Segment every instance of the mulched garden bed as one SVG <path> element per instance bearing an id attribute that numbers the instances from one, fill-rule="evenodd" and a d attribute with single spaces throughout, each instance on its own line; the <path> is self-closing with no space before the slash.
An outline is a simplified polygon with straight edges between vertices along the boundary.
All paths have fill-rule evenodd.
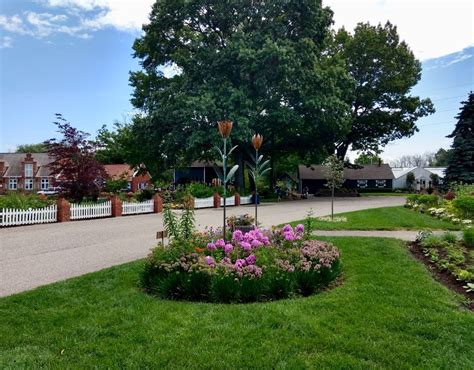
<path id="1" fill-rule="evenodd" d="M 471 310 L 474 311 L 474 292 L 468 292 L 463 287 L 466 283 L 458 280 L 447 270 L 441 270 L 434 264 L 430 261 L 429 257 L 425 256 L 423 251 L 423 247 L 417 242 L 413 242 L 409 244 L 409 250 L 417 259 L 425 264 L 435 279 L 450 289 L 464 296 L 466 299 L 465 305 Z"/>

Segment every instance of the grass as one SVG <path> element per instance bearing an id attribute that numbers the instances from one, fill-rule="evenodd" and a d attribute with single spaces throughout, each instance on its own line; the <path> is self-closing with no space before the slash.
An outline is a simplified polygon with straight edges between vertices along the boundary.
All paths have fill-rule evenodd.
<path id="1" fill-rule="evenodd" d="M 447 221 L 442 220 L 399 206 L 395 207 L 387 207 L 370 209 L 344 213 L 338 213 L 337 217 L 343 216 L 347 218 L 347 222 L 327 222 L 314 219 L 314 229 L 319 230 L 413 230 L 428 229 L 459 230 L 460 226 Z M 291 223 L 294 225 L 305 222 L 301 220 Z"/>
<path id="2" fill-rule="evenodd" d="M 201 304 L 159 300 L 140 292 L 135 285 L 141 261 L 115 267 L 6 298 L 0 300 L 1 335 L 0 340 L 0 368 L 23 367 L 72 368 L 108 367 L 159 368 L 315 368 L 474 368 L 474 314 L 460 307 L 458 297 L 433 280 L 423 265 L 414 260 L 401 242 L 392 239 L 362 238 L 330 238 L 343 252 L 344 284 L 312 297 L 261 304 L 233 305 Z"/>

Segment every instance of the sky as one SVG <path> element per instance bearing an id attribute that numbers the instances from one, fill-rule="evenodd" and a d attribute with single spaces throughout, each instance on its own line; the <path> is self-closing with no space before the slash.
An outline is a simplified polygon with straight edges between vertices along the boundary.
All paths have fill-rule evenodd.
<path id="1" fill-rule="evenodd" d="M 0 152 L 12 151 L 20 144 L 40 142 L 56 135 L 53 123 L 55 113 L 62 113 L 75 127 L 93 134 L 104 124 L 111 126 L 114 121 L 126 119 L 133 111 L 130 101 L 131 88 L 128 84 L 129 71 L 139 69 L 138 61 L 132 57 L 132 43 L 141 33 L 141 25 L 147 22 L 152 0 L 0 0 Z M 388 20 L 397 25 L 400 36 L 409 44 L 416 56 L 423 64 L 422 79 L 412 92 L 423 97 L 431 97 L 438 112 L 419 121 L 420 131 L 411 138 L 398 140 L 385 147 L 382 157 L 387 162 L 402 155 L 421 153 L 449 147 L 451 141 L 445 137 L 452 131 L 461 102 L 474 87 L 474 0 L 327 0 L 322 2 L 333 9 L 336 29 L 343 26 L 351 31 L 358 22 L 384 23 Z"/>

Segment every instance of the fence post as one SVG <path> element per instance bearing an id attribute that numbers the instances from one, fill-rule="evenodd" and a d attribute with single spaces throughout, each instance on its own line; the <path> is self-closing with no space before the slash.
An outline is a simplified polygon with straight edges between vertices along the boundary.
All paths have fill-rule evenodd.
<path id="1" fill-rule="evenodd" d="M 163 201 L 160 195 L 159 194 L 155 194 L 154 198 L 153 196 L 154 208 L 154 213 L 161 213 L 163 210 Z"/>
<path id="2" fill-rule="evenodd" d="M 240 206 L 241 198 L 240 200 L 240 195 L 239 193 L 235 193 L 235 206 Z"/>
<path id="3" fill-rule="evenodd" d="M 120 199 L 117 195 L 114 195 L 110 197 L 110 198 L 112 210 L 112 217 L 118 217 L 122 216 L 122 203 Z"/>
<path id="4" fill-rule="evenodd" d="M 220 196 L 217 192 L 213 194 L 213 207 L 215 208 L 219 208 L 221 203 L 221 198 Z"/>
<path id="5" fill-rule="evenodd" d="M 63 197 L 59 197 L 57 200 L 57 221 L 60 222 L 66 222 L 70 221 L 71 215 L 70 207 L 70 203 L 65 199 Z"/>

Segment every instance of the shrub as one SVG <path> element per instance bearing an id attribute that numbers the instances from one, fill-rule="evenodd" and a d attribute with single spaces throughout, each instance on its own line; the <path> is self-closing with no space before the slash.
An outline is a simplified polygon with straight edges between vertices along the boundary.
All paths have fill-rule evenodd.
<path id="1" fill-rule="evenodd" d="M 446 193 L 444 197 L 445 200 L 452 201 L 456 196 L 457 195 L 453 192 L 451 191 L 447 193 Z"/>
<path id="2" fill-rule="evenodd" d="M 474 228 L 468 228 L 464 230 L 463 235 L 463 240 L 465 245 L 470 248 L 474 248 Z"/>
<path id="3" fill-rule="evenodd" d="M 155 193 L 153 189 L 149 188 L 145 188 L 147 189 L 142 189 L 135 193 L 135 197 L 138 202 L 140 202 L 152 199 Z"/>
<path id="4" fill-rule="evenodd" d="M 174 239 L 168 247 L 157 246 L 148 257 L 140 276 L 140 284 L 148 292 L 163 298 L 230 303 L 235 302 L 247 302 L 273 300 L 296 295 L 309 295 L 327 286 L 337 277 L 341 269 L 339 251 L 331 244 L 321 241 L 303 239 L 304 229 L 303 225 L 298 225 L 294 228 L 287 224 L 283 229 L 277 229 L 272 232 L 266 232 L 256 229 L 246 233 L 236 230 L 227 242 L 219 238 L 219 232 L 209 231 L 187 240 Z"/>
<path id="5" fill-rule="evenodd" d="M 454 199 L 452 203 L 456 212 L 457 213 L 461 216 L 469 219 L 474 218 L 474 196 L 468 195 L 460 195 Z"/>
<path id="6" fill-rule="evenodd" d="M 414 203 L 417 203 L 426 207 L 433 207 L 438 205 L 438 200 L 439 202 L 438 196 L 434 195 L 424 194 L 412 194 L 407 197 L 407 201 Z"/>
<path id="7" fill-rule="evenodd" d="M 196 182 L 195 183 L 191 183 L 187 188 L 188 191 L 193 197 L 198 198 L 204 198 L 211 197 L 216 191 L 216 189 L 205 184 Z"/>
<path id="8" fill-rule="evenodd" d="M 26 194 L 18 192 L 8 192 L 7 194 L 0 196 L 0 209 L 4 208 L 23 209 L 27 209 L 31 208 L 33 209 L 42 208 L 47 206 L 53 203 L 52 199 L 40 195 L 34 194 Z"/>

